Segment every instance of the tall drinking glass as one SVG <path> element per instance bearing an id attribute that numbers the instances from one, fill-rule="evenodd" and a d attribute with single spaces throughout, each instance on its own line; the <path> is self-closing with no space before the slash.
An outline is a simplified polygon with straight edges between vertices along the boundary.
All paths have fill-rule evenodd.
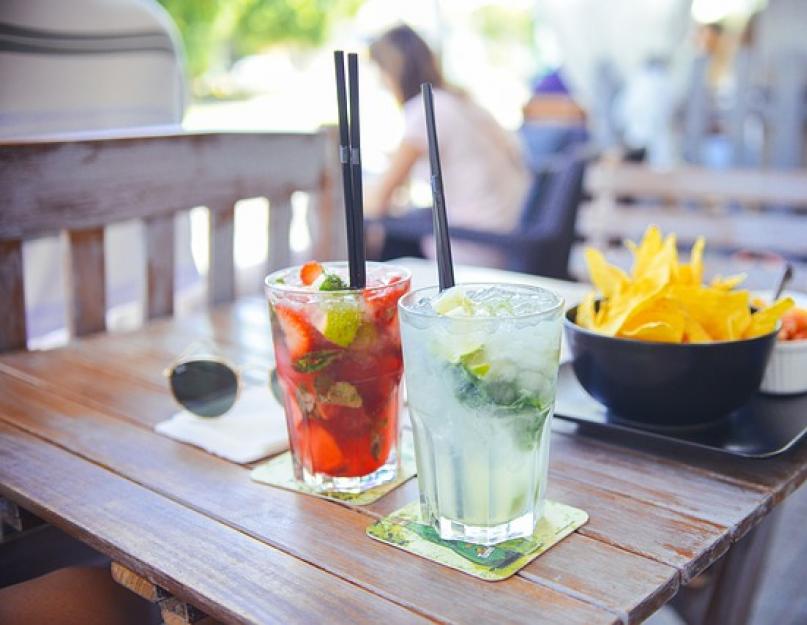
<path id="1" fill-rule="evenodd" d="M 547 474 L 550 422 L 553 413 L 560 344 L 563 299 L 546 289 L 528 286 L 497 284 L 460 285 L 440 294 L 436 287 L 418 290 L 402 298 L 399 304 L 409 408 L 413 427 L 422 516 L 446 539 L 488 545 L 531 535 L 542 512 Z"/>
<path id="2" fill-rule="evenodd" d="M 358 291 L 332 286 L 347 281 L 346 263 L 324 263 L 322 276 L 312 284 L 301 283 L 299 266 L 276 272 L 267 277 L 266 284 L 279 382 L 282 388 L 295 476 L 297 480 L 319 491 L 360 492 L 394 479 L 398 470 L 399 410 L 399 388 L 402 375 L 402 363 L 397 308 L 398 299 L 409 290 L 410 272 L 403 268 L 375 263 L 367 263 L 367 287 Z"/>

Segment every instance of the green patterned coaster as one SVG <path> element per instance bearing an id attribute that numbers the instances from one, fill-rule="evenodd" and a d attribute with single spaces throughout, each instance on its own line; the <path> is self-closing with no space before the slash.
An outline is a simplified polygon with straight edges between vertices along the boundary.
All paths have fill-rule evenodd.
<path id="1" fill-rule="evenodd" d="M 460 541 L 448 541 L 440 539 L 432 527 L 421 522 L 419 502 L 413 502 L 371 525 L 367 529 L 367 535 L 374 539 L 487 581 L 500 581 L 508 578 L 588 521 L 588 514 L 582 510 L 563 504 L 547 500 L 544 507 L 544 515 L 537 525 L 532 538 L 515 539 L 492 546 L 482 546 Z"/>
<path id="2" fill-rule="evenodd" d="M 256 467 L 251 473 L 251 478 L 256 481 L 286 489 L 340 502 L 361 506 L 373 503 L 408 480 L 416 474 L 413 440 L 410 432 L 404 431 L 400 438 L 401 464 L 398 477 L 392 481 L 361 493 L 350 493 L 336 492 L 320 493 L 294 480 L 291 453 L 286 452 Z"/>

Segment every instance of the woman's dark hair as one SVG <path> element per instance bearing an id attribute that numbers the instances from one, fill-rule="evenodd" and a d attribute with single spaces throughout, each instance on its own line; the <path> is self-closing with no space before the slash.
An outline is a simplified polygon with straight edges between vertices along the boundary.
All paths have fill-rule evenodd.
<path id="1" fill-rule="evenodd" d="M 400 25 L 386 32 L 370 45 L 370 56 L 386 74 L 392 78 L 398 87 L 398 95 L 403 103 L 420 94 L 420 87 L 423 82 L 430 82 L 436 88 L 445 88 L 444 80 L 435 56 L 427 44 L 413 29 L 406 25 Z"/>

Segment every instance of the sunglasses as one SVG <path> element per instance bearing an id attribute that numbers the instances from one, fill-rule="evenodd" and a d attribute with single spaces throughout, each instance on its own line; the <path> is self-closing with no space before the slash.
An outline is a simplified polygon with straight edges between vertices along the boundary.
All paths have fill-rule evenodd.
<path id="1" fill-rule="evenodd" d="M 226 359 L 213 353 L 207 346 L 194 344 L 186 350 L 164 373 L 167 378 L 174 399 L 181 407 L 197 416 L 212 418 L 221 416 L 230 411 L 237 401 L 244 383 L 244 378 L 253 373 L 260 383 L 265 383 L 267 367 L 258 365 L 251 365 L 247 367 L 238 367 Z M 270 376 L 272 391 L 278 397 L 279 387 L 273 367 Z"/>

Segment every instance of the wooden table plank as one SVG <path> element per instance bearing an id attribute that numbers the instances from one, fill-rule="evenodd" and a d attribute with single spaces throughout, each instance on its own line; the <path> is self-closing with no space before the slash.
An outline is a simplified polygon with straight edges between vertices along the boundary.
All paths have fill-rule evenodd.
<path id="1" fill-rule="evenodd" d="M 558 435 L 552 441 L 553 468 L 560 473 L 616 493 L 629 493 L 631 497 L 728 528 L 735 540 L 763 518 L 769 509 L 769 496 L 763 491 L 720 479 L 685 464 L 643 453 L 598 442 L 589 438 L 572 435 Z"/>
<path id="2" fill-rule="evenodd" d="M 12 426 L 0 422 L 0 492 L 177 595 L 227 623 L 323 623 L 337 619 L 346 623 L 427 623 L 425 618 L 365 591 L 178 504 Z"/>
<path id="3" fill-rule="evenodd" d="M 534 622 L 537 613 L 545 623 L 615 623 L 618 615 L 552 588 L 517 577 L 494 584 L 478 580 L 367 539 L 364 532 L 369 520 L 366 515 L 336 504 L 251 482 L 245 469 L 116 418 L 105 415 L 13 378 L 0 375 L 0 418 L 65 447 L 151 489 L 333 573 L 375 593 L 441 621 L 462 623 L 474 620 L 521 623 Z M 576 561 L 567 564 L 569 570 L 581 564 Z"/>
<path id="4" fill-rule="evenodd" d="M 769 509 L 777 505 L 807 479 L 807 444 L 801 444 L 784 453 L 768 458 L 746 458 L 698 449 L 682 444 L 625 432 L 609 432 L 598 429 L 596 433 L 587 434 L 586 428 L 580 428 L 577 435 L 582 435 L 602 442 L 613 443 L 616 448 L 631 449 L 653 457 L 689 467 L 695 468 L 717 480 L 736 484 L 742 487 L 765 493 L 768 498 L 767 504 Z"/>

